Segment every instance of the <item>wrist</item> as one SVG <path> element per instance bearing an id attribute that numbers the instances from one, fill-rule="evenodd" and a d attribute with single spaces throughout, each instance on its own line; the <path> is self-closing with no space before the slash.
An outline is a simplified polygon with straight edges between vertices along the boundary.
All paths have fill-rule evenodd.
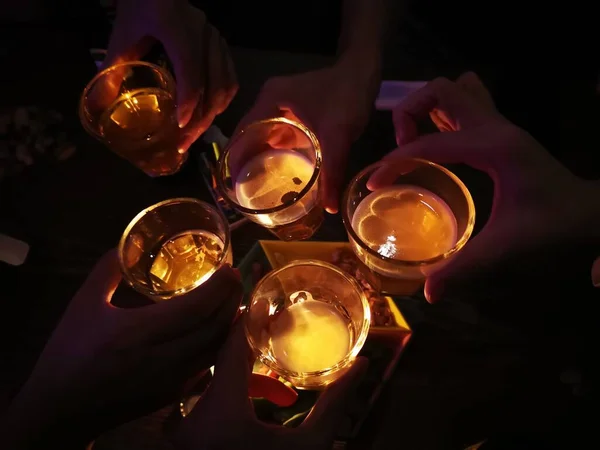
<path id="1" fill-rule="evenodd" d="M 357 87 L 357 88 L 367 93 L 374 98 L 378 94 L 381 77 L 381 56 L 377 49 L 369 50 L 361 48 L 354 48 L 340 54 L 335 64 L 335 68 L 341 71 L 343 78 L 352 77 Z"/>
<path id="2" fill-rule="evenodd" d="M 381 71 L 382 56 L 381 49 L 376 45 L 356 44 L 344 49 L 338 54 L 336 62 L 337 66 L 343 66 L 353 70 L 353 73 L 363 77 L 372 77 L 375 75 L 379 76 Z"/>

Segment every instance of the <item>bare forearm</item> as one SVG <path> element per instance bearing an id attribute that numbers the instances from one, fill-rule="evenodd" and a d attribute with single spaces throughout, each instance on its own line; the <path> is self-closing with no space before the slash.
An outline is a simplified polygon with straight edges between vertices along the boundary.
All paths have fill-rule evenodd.
<path id="1" fill-rule="evenodd" d="M 391 0 L 345 0 L 343 8 L 342 28 L 338 44 L 338 56 L 343 59 L 351 59 L 364 65 L 378 69 L 380 64 L 384 37 L 387 24 L 387 6 Z"/>

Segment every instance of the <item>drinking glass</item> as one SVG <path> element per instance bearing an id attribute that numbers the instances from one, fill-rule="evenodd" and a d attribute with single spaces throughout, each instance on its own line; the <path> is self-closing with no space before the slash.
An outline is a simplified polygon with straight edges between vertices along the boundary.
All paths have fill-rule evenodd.
<path id="1" fill-rule="evenodd" d="M 205 202 L 192 198 L 175 198 L 160 202 L 141 211 L 129 224 L 122 235 L 118 248 L 119 261 L 125 281 L 136 290 L 154 300 L 166 300 L 190 291 L 205 282 L 225 263 L 232 264 L 232 253 L 228 223 L 220 211 Z"/>
<path id="2" fill-rule="evenodd" d="M 269 273 L 259 282 L 252 293 L 246 319 L 246 333 L 250 344 L 261 362 L 300 389 L 320 389 L 339 378 L 352 364 L 367 338 L 371 315 L 368 301 L 363 290 L 356 280 L 331 264 L 315 260 L 297 260 Z"/>
<path id="3" fill-rule="evenodd" d="M 88 133 L 101 141 L 113 151 L 152 177 L 174 174 L 181 168 L 187 158 L 187 152 L 180 151 L 177 147 L 180 134 L 176 114 L 176 90 L 174 80 L 166 70 L 150 63 L 136 61 L 114 65 L 100 72 L 88 83 L 80 99 L 79 116 L 82 124 Z"/>
<path id="4" fill-rule="evenodd" d="M 415 293 L 423 284 L 426 278 L 438 270 L 463 248 L 472 234 L 475 221 L 475 208 L 471 195 L 462 181 L 446 168 L 432 162 L 413 158 L 390 162 L 378 162 L 362 170 L 347 187 L 342 204 L 343 221 L 353 250 L 361 262 L 364 275 L 371 284 L 383 294 L 396 295 L 409 295 Z M 385 170 L 389 173 L 386 185 L 373 192 L 367 186 L 369 180 L 378 170 Z"/>
<path id="5" fill-rule="evenodd" d="M 268 229 L 279 238 L 285 241 L 309 239 L 323 222 L 324 210 L 320 196 L 321 148 L 316 136 L 302 123 L 281 117 L 277 117 L 252 123 L 244 128 L 230 140 L 219 161 L 217 181 L 223 196 L 235 208 L 250 219 Z"/>

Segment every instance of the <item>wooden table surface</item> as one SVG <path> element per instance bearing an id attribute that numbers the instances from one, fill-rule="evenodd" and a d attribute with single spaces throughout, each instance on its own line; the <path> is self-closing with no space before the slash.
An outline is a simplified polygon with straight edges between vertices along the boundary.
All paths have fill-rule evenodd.
<path id="1" fill-rule="evenodd" d="M 91 63 L 69 39 L 57 37 L 54 44 L 63 48 L 62 57 L 45 59 L 63 67 L 26 64 L 11 81 L 21 87 L 2 85 L 2 92 L 12 105 L 47 103 L 65 112 L 66 126 L 77 145 L 77 154 L 67 161 L 45 166 L 31 166 L 19 176 L 3 180 L 0 185 L 0 232 L 25 240 L 32 246 L 27 262 L 21 267 L 1 266 L 2 338 L 1 399 L 5 405 L 27 376 L 47 338 L 76 289 L 100 255 L 116 244 L 124 227 L 137 212 L 152 203 L 178 195 L 210 199 L 194 167 L 188 167 L 179 175 L 163 179 L 150 179 L 86 135 L 78 126 L 74 100 L 94 71 Z M 568 409 L 580 402 L 569 385 L 561 382 L 561 374 L 571 361 L 555 346 L 555 334 L 534 338 L 505 319 L 496 320 L 470 304 L 450 300 L 438 306 L 428 306 L 421 298 L 399 300 L 399 305 L 417 331 L 414 339 L 353 447 L 359 449 L 458 449 L 503 431 L 544 435 L 552 431 Z M 262 82 L 270 75 L 296 72 L 325 65 L 327 60 L 320 57 L 237 49 L 234 54 L 241 86 L 237 99 L 217 122 L 228 134 L 255 97 Z M 170 449 L 160 431 L 166 410 L 114 430 L 97 440 L 95 449 Z M 363 137 L 354 145 L 348 176 L 379 157 L 395 145 L 390 114 L 376 112 Z M 458 171 L 470 187 L 478 206 L 478 228 L 484 223 L 489 209 L 492 186 L 481 174 L 460 167 Z M 395 50 L 407 69 L 388 73 L 388 79 L 427 78 L 436 70 L 435 65 L 416 60 L 413 51 Z M 232 234 L 236 262 L 257 239 L 272 237 L 263 229 L 250 223 Z M 325 240 L 346 240 L 340 216 L 329 216 L 315 238 Z M 52 86 L 42 85 L 45 76 L 52 80 Z"/>

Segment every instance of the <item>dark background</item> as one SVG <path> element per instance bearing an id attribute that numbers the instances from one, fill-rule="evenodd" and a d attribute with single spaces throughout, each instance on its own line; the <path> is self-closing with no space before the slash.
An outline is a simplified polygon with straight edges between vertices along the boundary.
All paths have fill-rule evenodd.
<path id="1" fill-rule="evenodd" d="M 574 4 L 560 3 L 560 11 L 540 2 L 443 2 L 428 1 L 394 2 L 384 61 L 384 79 L 425 80 L 442 75 L 452 78 L 467 70 L 477 71 L 493 93 L 499 108 L 506 116 L 529 131 L 576 173 L 589 178 L 598 178 L 597 150 L 599 146 L 600 101 L 596 91 L 598 72 L 594 15 Z M 493 311 L 494 317 L 528 324 L 538 332 L 528 346 L 506 349 L 497 344 L 488 345 L 480 334 L 468 338 L 444 331 L 449 317 L 440 309 L 428 311 L 428 320 L 401 364 L 392 392 L 385 394 L 368 427 L 392 429 L 402 414 L 420 417 L 422 430 L 432 427 L 430 443 L 439 437 L 452 442 L 431 444 L 431 448 L 458 448 L 475 429 L 481 438 L 504 431 L 516 434 L 543 433 L 560 448 L 574 448 L 558 444 L 582 437 L 583 418 L 592 416 L 589 397 L 564 402 L 571 407 L 547 418 L 541 411 L 559 407 L 564 397 L 553 396 L 565 355 L 576 365 L 593 364 L 595 317 L 588 305 L 575 302 L 579 294 L 566 278 L 557 297 L 573 308 L 552 310 L 540 292 L 520 292 L 523 304 L 532 305 L 527 312 L 505 305 Z M 1 399 L 5 404 L 23 381 L 75 288 L 101 253 L 115 243 L 126 220 L 155 199 L 190 193 L 188 184 L 178 184 L 182 178 L 151 183 L 145 177 L 88 140 L 81 151 L 91 158 L 78 158 L 78 170 L 35 168 L 18 180 L 4 180 L 0 186 L 0 231 L 23 239 L 33 245 L 25 271 L 0 266 L 2 350 Z M 109 15 L 93 1 L 45 1 L 49 15 L 35 23 L 0 22 L 0 96 L 2 108 L 30 104 L 47 104 L 63 110 L 75 135 L 82 132 L 72 108 L 95 69 L 86 49 L 106 46 L 110 28 Z M 339 29 L 339 2 L 316 1 L 299 3 L 266 1 L 198 2 L 232 46 L 285 51 L 270 62 L 284 72 L 294 70 L 289 52 L 312 65 L 303 53 L 333 55 Z M 375 113 L 368 130 L 354 149 L 348 172 L 352 173 L 393 146 L 393 132 L 388 113 Z M 218 123 L 228 135 L 259 88 L 259 69 L 240 73 L 241 93 Z M 483 225 L 492 185 L 476 173 L 460 170 L 478 203 L 478 229 Z M 468 388 L 479 389 L 481 399 L 458 413 L 447 405 L 458 404 Z M 339 238 L 343 230 L 337 219 L 329 218 L 317 238 Z M 266 233 L 235 235 L 236 259 L 244 255 L 240 248 Z M 559 336 L 565 330 L 576 330 L 570 336 L 588 343 L 574 352 Z M 252 56 L 243 52 L 236 60 L 251 68 Z M 517 369 L 503 370 L 506 360 L 518 359 Z M 573 254 L 564 254 L 564 267 L 574 266 Z M 539 329 L 532 319 L 550 314 Z M 444 370 L 460 364 L 455 373 Z M 523 273 L 516 283 L 530 279 Z M 415 410 L 403 413 L 402 404 Z M 455 415 L 444 416 L 445 406 Z"/>

